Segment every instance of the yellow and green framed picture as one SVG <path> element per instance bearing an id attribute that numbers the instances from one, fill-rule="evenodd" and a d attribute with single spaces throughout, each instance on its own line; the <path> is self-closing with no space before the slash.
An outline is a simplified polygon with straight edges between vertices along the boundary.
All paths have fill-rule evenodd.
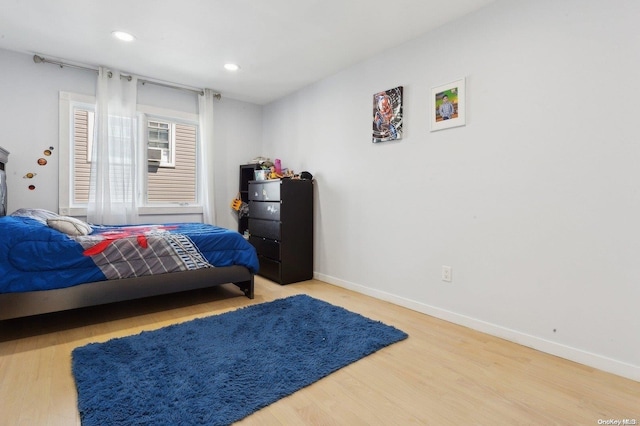
<path id="1" fill-rule="evenodd" d="M 430 113 L 431 131 L 435 131 L 455 127 L 466 125 L 465 112 L 465 79 L 463 78 L 452 82 L 438 86 L 431 89 Z"/>

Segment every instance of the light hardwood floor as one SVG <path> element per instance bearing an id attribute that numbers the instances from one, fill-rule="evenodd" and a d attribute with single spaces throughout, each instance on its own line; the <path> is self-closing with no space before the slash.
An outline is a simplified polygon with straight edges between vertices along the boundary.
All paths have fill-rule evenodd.
<path id="1" fill-rule="evenodd" d="M 89 343 L 132 334 L 203 316 L 218 314 L 244 306 L 265 302 L 299 293 L 304 293 L 397 327 L 410 334 L 408 338 L 346 367 L 310 386 L 257 412 L 237 424 L 244 425 L 403 425 L 408 424 L 441 425 L 460 424 L 485 425 L 598 425 L 600 421 L 631 419 L 640 424 L 640 383 L 580 365 L 388 303 L 315 280 L 284 286 L 256 277 L 256 299 L 249 300 L 231 286 L 22 319 L 0 322 L 0 425 L 79 425 L 75 388 L 70 369 L 70 354 L 73 348 Z"/>

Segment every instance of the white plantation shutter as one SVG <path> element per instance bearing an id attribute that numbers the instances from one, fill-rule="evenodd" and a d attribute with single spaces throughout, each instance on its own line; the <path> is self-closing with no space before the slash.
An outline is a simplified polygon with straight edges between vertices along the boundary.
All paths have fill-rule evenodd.
<path id="1" fill-rule="evenodd" d="M 74 108 L 74 129 L 73 133 L 74 141 L 74 149 L 73 192 L 73 200 L 74 204 L 83 204 L 88 202 L 89 198 L 89 188 L 91 164 L 88 160 L 89 131 L 93 131 L 89 125 L 89 111 L 78 108 Z"/>
<path id="2" fill-rule="evenodd" d="M 175 139 L 175 167 L 149 167 L 147 186 L 147 202 L 152 203 L 196 203 L 196 152 L 197 130 L 196 126 L 185 124 L 176 124 Z"/>

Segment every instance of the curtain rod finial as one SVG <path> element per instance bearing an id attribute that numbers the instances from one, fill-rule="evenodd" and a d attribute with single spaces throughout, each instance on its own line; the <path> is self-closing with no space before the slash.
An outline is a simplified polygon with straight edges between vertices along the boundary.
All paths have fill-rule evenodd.
<path id="1" fill-rule="evenodd" d="M 220 94 L 222 93 L 213 93 L 212 95 L 215 99 L 220 100 L 222 95 Z M 204 96 L 205 94 L 205 90 L 203 90 L 199 92 L 199 95 Z M 208 88 L 207 90 L 209 90 Z"/>

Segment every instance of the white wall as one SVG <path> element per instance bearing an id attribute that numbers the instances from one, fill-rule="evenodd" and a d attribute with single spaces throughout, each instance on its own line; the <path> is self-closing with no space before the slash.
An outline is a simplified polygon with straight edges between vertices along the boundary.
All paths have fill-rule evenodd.
<path id="1" fill-rule="evenodd" d="M 312 172 L 317 179 L 315 269 L 318 278 L 388 300 L 592 366 L 640 380 L 640 176 L 637 119 L 640 114 L 640 84 L 635 73 L 640 67 L 639 3 L 633 0 L 575 0 L 499 1 L 489 7 L 264 107 L 264 155 L 282 158 L 284 166 Z M 430 133 L 427 110 L 430 88 L 465 76 L 467 80 L 467 126 Z M 404 86 L 405 135 L 401 141 L 371 144 L 372 94 L 400 85 Z M 441 265 L 453 266 L 453 283 L 445 283 L 440 279 Z"/>
<path id="2" fill-rule="evenodd" d="M 57 212 L 58 206 L 58 91 L 67 91 L 95 95 L 95 77 L 93 73 L 69 68 L 61 69 L 52 65 L 35 64 L 32 59 L 32 55 L 20 54 L 0 49 L 0 127 L 2 134 L 0 145 L 10 152 L 9 161 L 6 168 L 8 191 L 8 213 L 22 207 L 44 208 Z M 43 157 L 43 151 L 54 146 L 53 155 L 46 157 L 48 164 L 44 167 L 37 164 L 38 158 Z M 24 179 L 25 174 L 30 172 L 38 173 L 34 179 Z M 31 191 L 27 188 L 31 183 L 37 188 Z"/>
<path id="3" fill-rule="evenodd" d="M 96 73 L 70 68 L 61 68 L 48 64 L 34 64 L 32 55 L 0 50 L 0 127 L 2 134 L 0 145 L 10 152 L 7 168 L 8 182 L 8 212 L 24 207 L 44 208 L 55 212 L 58 208 L 58 126 L 58 92 L 63 91 L 95 95 Z M 260 148 L 262 107 L 255 105 L 224 98 L 214 104 L 214 119 L 216 147 L 215 180 L 217 225 L 237 230 L 237 220 L 228 206 L 238 191 L 238 165 L 244 163 L 259 154 Z M 187 92 L 150 85 L 139 86 L 138 103 L 193 113 L 197 113 L 197 96 Z M 55 149 L 46 166 L 38 166 L 37 161 L 51 145 Z M 159 221 L 199 220 L 201 217 L 165 216 L 152 219 Z M 30 171 L 38 174 L 31 180 L 22 177 Z M 36 185 L 35 191 L 27 189 L 30 184 Z"/>
<path id="4" fill-rule="evenodd" d="M 262 107 L 256 105 L 223 97 L 220 101 L 216 101 L 214 106 L 215 176 L 215 191 L 216 223 L 220 226 L 232 229 L 238 229 L 237 215 L 230 207 L 231 202 L 236 196 L 239 189 L 239 164 L 248 164 L 251 159 L 261 155 L 262 115 Z"/>

